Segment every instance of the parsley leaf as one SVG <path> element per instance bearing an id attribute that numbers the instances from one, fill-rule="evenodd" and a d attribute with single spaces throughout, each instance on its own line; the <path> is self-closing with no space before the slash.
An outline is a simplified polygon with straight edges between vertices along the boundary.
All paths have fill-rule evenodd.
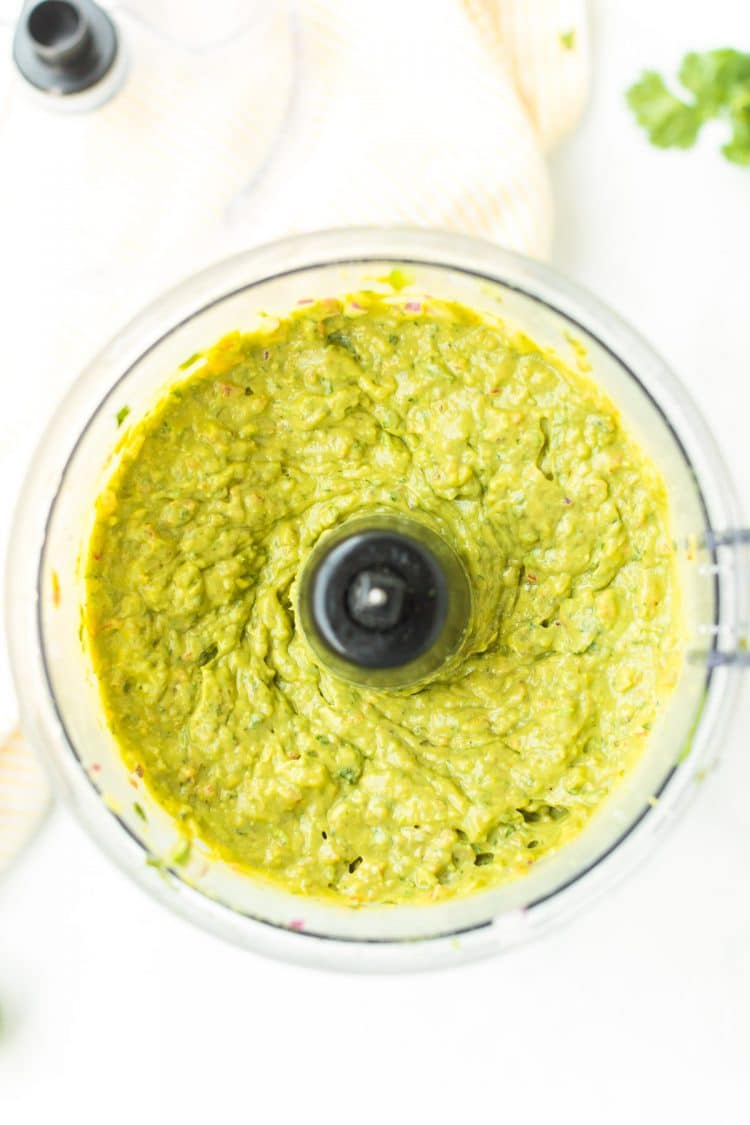
<path id="1" fill-rule="evenodd" d="M 126 405 L 121 407 L 116 414 L 116 418 L 117 426 L 121 426 L 123 422 L 127 417 L 130 413 L 130 407 Z"/>
<path id="2" fill-rule="evenodd" d="M 702 127 L 708 120 L 717 119 L 727 122 L 731 131 L 729 141 L 720 149 L 726 158 L 738 164 L 750 164 L 750 54 L 726 48 L 701 53 L 691 52 L 684 57 L 678 75 L 682 87 L 692 98 L 673 93 L 661 75 L 654 71 L 646 71 L 627 91 L 627 101 L 640 125 L 645 129 L 653 146 L 666 148 L 690 148 L 696 141 Z"/>

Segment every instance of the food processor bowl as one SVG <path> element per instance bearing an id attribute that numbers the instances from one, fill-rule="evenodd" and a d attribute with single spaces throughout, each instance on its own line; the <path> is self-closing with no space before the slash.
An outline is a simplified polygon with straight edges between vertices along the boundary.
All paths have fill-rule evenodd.
<path id="1" fill-rule="evenodd" d="M 545 267 L 481 241 L 441 232 L 378 228 L 329 231 L 292 238 L 235 256 L 191 278 L 147 308 L 100 352 L 60 404 L 36 453 L 18 504 L 8 568 L 7 617 L 10 648 L 24 731 L 43 757 L 63 799 L 107 853 L 157 899 L 204 928 L 261 953 L 331 968 L 363 971 L 432 968 L 503 950 L 541 934 L 602 894 L 657 845 L 714 760 L 738 685 L 746 617 L 745 553 L 747 537 L 739 528 L 733 489 L 715 443 L 683 387 L 646 343 L 598 300 Z M 575 840 L 531 867 L 525 877 L 475 895 L 428 905 L 347 907 L 291 894 L 214 857 L 198 840 L 187 850 L 174 822 L 122 760 L 105 720 L 90 659 L 82 642 L 83 565 L 97 497 L 117 462 L 123 431 L 143 417 L 170 385 L 188 375 L 199 354 L 230 330 L 253 330 L 308 300 L 339 296 L 366 288 L 412 302 L 426 296 L 459 302 L 508 322 L 573 367 L 582 365 L 619 408 L 627 428 L 660 469 L 667 483 L 683 598 L 686 654 L 676 688 L 659 715 L 640 759 Z"/>

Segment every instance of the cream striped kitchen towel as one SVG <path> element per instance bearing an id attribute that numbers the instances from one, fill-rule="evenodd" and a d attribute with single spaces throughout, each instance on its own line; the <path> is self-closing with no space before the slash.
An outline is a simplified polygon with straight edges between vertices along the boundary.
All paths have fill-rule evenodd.
<path id="1" fill-rule="evenodd" d="M 5 485 L 0 506 L 0 560 L 5 558 L 11 507 L 33 440 L 44 420 L 39 406 L 58 400 L 90 356 L 123 322 L 165 286 L 223 254 L 291 232 L 348 224 L 391 223 L 429 225 L 475 233 L 531 255 L 544 256 L 552 232 L 552 204 L 545 152 L 576 124 L 588 87 L 588 35 L 584 0 L 296 0 L 211 0 L 121 0 L 110 5 L 130 58 L 126 82 L 112 100 L 90 114 L 57 113 L 31 94 L 12 68 L 9 39 L 20 0 L 0 2 L 0 114 L 0 241 L 18 299 L 3 333 L 4 368 L 24 375 L 5 384 L 0 436 L 0 467 Z M 47 798 L 29 750 L 15 734 L 0 748 L 0 870 L 39 818 Z M 7 657 L 0 651 L 0 731 L 14 729 Z M 212 32 L 223 15 L 233 34 L 201 36 L 209 6 Z"/>
<path id="2" fill-rule="evenodd" d="M 540 257 L 547 253 L 552 229 L 552 203 L 545 153 L 576 123 L 588 89 L 588 30 L 584 0 L 304 0 L 302 7 L 308 34 L 303 37 L 300 65 L 302 81 L 289 132 L 290 139 L 259 189 L 247 196 L 241 231 L 250 238 L 337 225 L 382 222 L 436 226 L 485 235 L 509 247 Z"/>
<path id="3" fill-rule="evenodd" d="M 41 768 L 17 729 L 6 737 L 0 745 L 0 871 L 7 866 L 30 836 L 43 814 L 48 804 L 47 789 Z"/>

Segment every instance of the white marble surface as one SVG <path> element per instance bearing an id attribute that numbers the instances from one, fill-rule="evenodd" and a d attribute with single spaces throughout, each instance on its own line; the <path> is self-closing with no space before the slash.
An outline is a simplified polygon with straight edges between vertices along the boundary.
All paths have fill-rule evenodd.
<path id="1" fill-rule="evenodd" d="M 284 1122 L 529 1120 L 617 1125 L 670 1121 L 738 1125 L 749 1121 L 750 975 L 750 698 L 744 698 L 721 763 L 659 854 L 600 906 L 548 940 L 513 955 L 438 975 L 386 978 L 339 977 L 264 961 L 193 930 L 152 902 L 109 865 L 63 810 L 57 810 L 24 858 L 0 886 L 0 997 L 6 1026 L 0 1038 L 0 1122 L 17 1125 L 47 1121 L 167 1123 L 278 1120 Z M 595 5 L 596 80 L 590 109 L 578 134 L 553 161 L 559 209 L 553 262 L 595 290 L 641 328 L 672 362 L 718 433 L 742 497 L 750 499 L 748 326 L 750 281 L 750 171 L 727 166 L 710 143 L 689 154 L 656 153 L 635 130 L 623 105 L 622 90 L 644 65 L 671 66 L 686 49 L 725 45 L 750 47 L 748 0 L 600 0 Z"/>

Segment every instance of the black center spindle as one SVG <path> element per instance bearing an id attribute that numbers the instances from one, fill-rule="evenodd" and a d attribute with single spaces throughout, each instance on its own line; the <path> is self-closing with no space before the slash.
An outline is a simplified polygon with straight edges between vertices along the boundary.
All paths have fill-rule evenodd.
<path id="1" fill-rule="evenodd" d="M 300 609 L 304 630 L 320 657 L 345 677 L 359 681 L 401 686 L 434 670 L 452 654 L 465 630 L 470 600 L 466 576 L 456 556 L 436 533 L 412 520 L 386 517 L 363 524 L 361 519 L 343 527 L 317 550 L 300 584 Z"/>
<path id="2" fill-rule="evenodd" d="M 352 620 L 364 628 L 380 632 L 386 632 L 395 628 L 403 618 L 408 594 L 408 583 L 401 574 L 387 567 L 370 567 L 358 573 L 349 586 L 346 602 L 348 612 Z"/>

